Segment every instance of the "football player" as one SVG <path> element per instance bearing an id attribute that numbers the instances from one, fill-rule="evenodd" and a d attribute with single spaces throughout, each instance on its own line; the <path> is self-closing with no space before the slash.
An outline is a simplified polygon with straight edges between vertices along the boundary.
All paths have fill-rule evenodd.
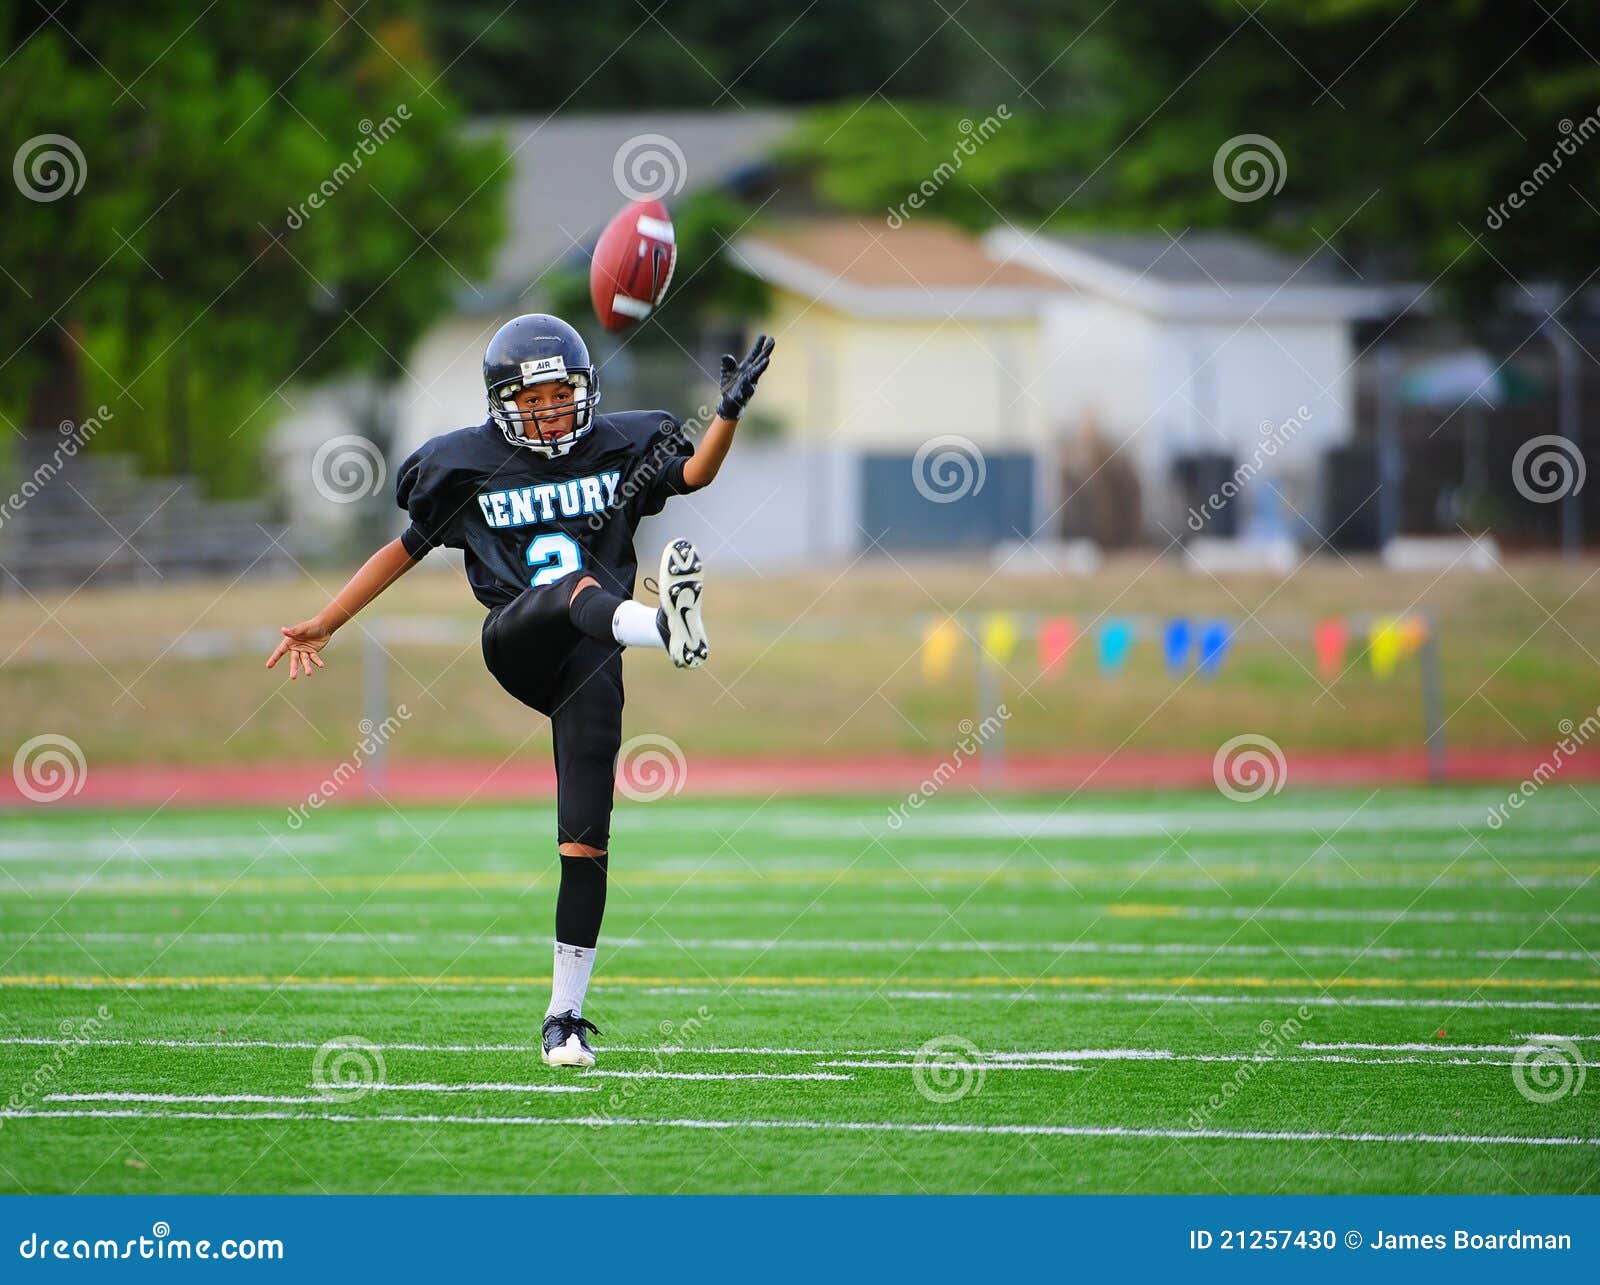
<path id="1" fill-rule="evenodd" d="M 599 382 L 585 343 L 573 328 L 553 315 L 515 317 L 493 336 L 482 364 L 489 412 L 486 422 L 431 438 L 405 461 L 397 477 L 397 502 L 411 517 L 406 531 L 371 557 L 316 617 L 288 627 L 266 663 L 269 669 L 287 654 L 291 680 L 325 666 L 320 654 L 338 630 L 434 547 L 461 548 L 471 589 L 486 609 L 481 646 L 488 670 L 512 696 L 551 719 L 556 775 L 560 879 L 556 905 L 552 995 L 542 1029 L 543 1060 L 550 1065 L 588 1067 L 596 1061 L 585 1034 L 598 1031 L 582 1012 L 606 900 L 609 828 L 623 707 L 622 647 L 661 648 L 677 668 L 701 667 L 709 654 L 702 618 L 702 559 L 690 540 L 671 540 L 661 552 L 656 604 L 634 601 L 635 531 L 640 518 L 660 512 L 668 498 L 697 490 L 715 479 L 775 342 L 761 335 L 742 361 L 723 356 L 717 412 L 696 448 L 667 411 L 598 414 Z"/>

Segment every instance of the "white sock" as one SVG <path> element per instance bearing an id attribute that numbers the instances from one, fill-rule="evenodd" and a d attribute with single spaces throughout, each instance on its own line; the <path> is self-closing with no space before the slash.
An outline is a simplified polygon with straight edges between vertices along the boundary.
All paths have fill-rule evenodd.
<path id="1" fill-rule="evenodd" d="M 557 941 L 554 950 L 552 996 L 545 1016 L 551 1016 L 569 1011 L 581 1016 L 583 1003 L 593 966 L 595 949 L 568 945 Z"/>
<path id="2" fill-rule="evenodd" d="M 658 609 L 637 601 L 623 601 L 615 611 L 612 624 L 613 634 L 616 641 L 624 646 L 645 647 L 664 649 L 666 645 L 657 626 Z"/>

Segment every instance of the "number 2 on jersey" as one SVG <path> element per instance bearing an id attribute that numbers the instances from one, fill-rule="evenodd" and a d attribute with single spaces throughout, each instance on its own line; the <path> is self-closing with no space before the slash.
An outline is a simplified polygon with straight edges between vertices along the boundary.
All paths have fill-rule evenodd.
<path id="1" fill-rule="evenodd" d="M 530 585 L 537 587 L 554 583 L 581 567 L 581 551 L 575 540 L 563 533 L 540 535 L 530 543 L 526 552 L 526 562 L 535 569 Z"/>

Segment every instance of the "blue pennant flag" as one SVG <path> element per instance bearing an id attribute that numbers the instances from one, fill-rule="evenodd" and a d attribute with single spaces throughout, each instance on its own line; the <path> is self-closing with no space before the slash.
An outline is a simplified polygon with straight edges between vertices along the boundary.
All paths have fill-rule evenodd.
<path id="1" fill-rule="evenodd" d="M 1214 675 L 1219 668 L 1230 643 L 1231 634 L 1226 621 L 1212 621 L 1205 625 L 1201 634 L 1199 666 L 1201 672 L 1208 676 Z"/>
<path id="2" fill-rule="evenodd" d="M 1098 634 L 1100 667 L 1104 674 L 1112 675 L 1120 672 L 1126 661 L 1133 642 L 1132 625 L 1126 620 L 1115 619 L 1104 622 Z"/>
<path id="3" fill-rule="evenodd" d="M 1188 665 L 1193 639 L 1193 632 L 1190 622 L 1185 619 L 1180 618 L 1169 621 L 1165 629 L 1163 641 L 1165 662 L 1169 670 L 1175 673 L 1180 672 Z"/>

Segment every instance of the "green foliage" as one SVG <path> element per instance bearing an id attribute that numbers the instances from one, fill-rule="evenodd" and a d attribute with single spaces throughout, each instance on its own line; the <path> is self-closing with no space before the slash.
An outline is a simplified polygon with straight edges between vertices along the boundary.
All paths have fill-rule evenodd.
<path id="1" fill-rule="evenodd" d="M 428 6 L 425 19 L 464 99 L 473 110 L 489 114 L 737 108 L 747 105 L 861 99 L 881 90 L 891 95 L 926 95 L 977 69 L 963 67 L 972 47 L 959 28 L 924 0 L 819 0 L 803 5 L 752 5 L 746 0 L 650 0 L 591 0 L 583 5 L 506 5 L 503 0 L 454 0 Z"/>
<path id="2" fill-rule="evenodd" d="M 1328 240 L 1358 269 L 1415 274 L 1466 316 L 1487 310 L 1521 282 L 1543 279 L 1579 285 L 1591 270 L 1595 210 L 1600 207 L 1600 166 L 1567 131 L 1600 113 L 1600 65 L 1585 51 L 1600 46 L 1600 9 L 1572 9 L 1553 22 L 1540 8 L 1463 0 L 1416 7 L 1403 0 L 1278 0 L 1247 8 L 1231 0 L 1156 0 L 1107 12 L 1094 0 L 1064 0 L 1025 20 L 1064 26 L 1072 36 L 1017 52 L 1015 19 L 1003 9 L 987 14 L 982 37 L 1023 84 L 1000 88 L 1013 116 L 928 202 L 926 214 L 977 227 L 1009 219 L 1024 227 L 1233 228 L 1309 252 Z M 817 111 L 790 156 L 816 166 L 823 195 L 856 210 L 882 212 L 922 184 L 960 141 L 957 120 L 991 110 L 960 80 L 945 104 L 849 103 Z M 1266 135 L 1283 154 L 1282 190 L 1256 200 L 1232 201 L 1218 189 L 1212 166 L 1224 144 L 1248 134 Z M 1537 185 L 1521 208 L 1490 214 L 1528 181 Z"/>
<path id="3" fill-rule="evenodd" d="M 85 0 L 62 10 L 60 25 L 29 9 L 6 12 L 13 53 L 0 86 L 0 154 L 11 157 L 41 134 L 65 135 L 81 153 L 82 191 L 39 202 L 8 191 L 0 247 L 13 297 L 0 312 L 0 344 L 15 357 L 0 368 L 0 408 L 37 429 L 104 401 L 117 416 L 95 448 L 134 449 L 149 468 L 199 472 L 223 492 L 251 489 L 262 429 L 288 406 L 283 393 L 296 382 L 348 372 L 394 373 L 421 330 L 482 270 L 501 231 L 499 148 L 460 140 L 458 114 L 410 13 L 350 23 L 336 7 L 249 0 L 197 19 L 188 5 L 145 5 L 135 23 L 106 0 Z"/>

